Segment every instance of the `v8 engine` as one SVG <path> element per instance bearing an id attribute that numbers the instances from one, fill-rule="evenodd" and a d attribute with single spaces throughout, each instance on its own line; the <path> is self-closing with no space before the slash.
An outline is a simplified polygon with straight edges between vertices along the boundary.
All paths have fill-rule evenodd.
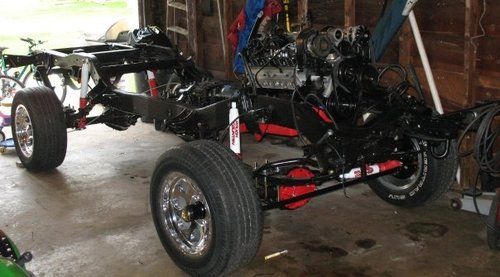
<path id="1" fill-rule="evenodd" d="M 345 115 L 352 115 L 360 103 L 361 96 L 368 96 L 376 91 L 379 74 L 378 70 L 371 65 L 370 44 L 371 35 L 367 28 L 363 26 L 344 28 L 326 27 L 320 30 L 309 28 L 303 30 L 299 33 L 285 33 L 279 28 L 256 36 L 249 42 L 249 46 L 245 55 L 247 66 L 247 75 L 257 88 L 269 90 L 302 90 L 313 91 L 332 112 L 339 112 Z"/>

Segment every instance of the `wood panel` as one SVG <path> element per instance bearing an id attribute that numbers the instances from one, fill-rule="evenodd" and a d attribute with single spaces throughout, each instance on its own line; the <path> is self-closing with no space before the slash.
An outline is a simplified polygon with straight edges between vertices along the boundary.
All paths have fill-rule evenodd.
<path id="1" fill-rule="evenodd" d="M 487 0 L 487 12 L 484 18 L 485 37 L 470 39 L 480 32 L 477 23 L 482 10 L 482 0 L 420 0 L 415 10 L 426 48 L 445 110 L 450 111 L 473 105 L 477 101 L 500 100 L 500 15 L 500 0 Z M 315 28 L 327 25 L 339 26 L 359 24 L 374 28 L 380 16 L 383 0 L 299 0 L 290 2 L 297 3 L 296 7 L 292 5 L 292 19 L 298 23 L 309 8 Z M 199 45 L 205 52 L 201 60 L 205 68 L 212 71 L 217 78 L 226 78 L 232 76 L 232 51 L 228 51 L 225 65 L 218 26 L 217 11 L 211 16 L 199 17 Z M 395 41 L 390 44 L 382 61 L 386 63 L 401 63 L 406 66 L 412 62 L 415 66 L 429 103 L 431 99 L 425 76 L 409 26 L 406 24 Z M 224 0 L 224 25 L 226 30 L 245 4 L 246 0 Z M 158 18 L 162 8 L 158 3 L 163 1 L 144 0 L 146 13 L 144 17 L 148 23 L 160 26 L 163 19 Z M 473 163 L 469 160 L 462 164 L 466 173 L 464 180 L 470 179 L 476 169 L 470 165 Z M 181 38 L 179 42 L 181 49 L 189 43 Z M 211 0 L 214 7 L 216 0 Z M 475 52 L 474 43 L 478 46 Z"/>
<path id="2" fill-rule="evenodd" d="M 344 0 L 309 0 L 309 9 L 311 13 L 314 26 L 319 28 L 327 25 L 340 26 L 344 26 Z"/>
<path id="3" fill-rule="evenodd" d="M 344 27 L 348 27 L 355 26 L 356 24 L 356 0 L 345 0 L 344 5 Z"/>

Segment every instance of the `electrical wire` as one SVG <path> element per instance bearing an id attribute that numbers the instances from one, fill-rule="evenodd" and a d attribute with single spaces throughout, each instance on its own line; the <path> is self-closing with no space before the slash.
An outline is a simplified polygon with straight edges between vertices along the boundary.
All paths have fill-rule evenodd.
<path id="1" fill-rule="evenodd" d="M 377 85 L 380 85 L 380 82 L 382 78 L 387 72 L 392 71 L 398 73 L 403 81 L 407 81 L 407 73 L 405 69 L 400 65 L 394 64 L 390 64 L 380 69 L 380 72 L 377 78 Z"/>
<path id="2" fill-rule="evenodd" d="M 477 49 L 478 45 L 475 42 L 475 40 L 486 36 L 486 31 L 484 27 L 483 22 L 485 16 L 487 12 L 487 5 L 486 0 L 483 0 L 483 10 L 478 23 L 481 30 L 481 34 L 470 38 L 470 41 L 473 46 L 475 51 L 477 51 Z"/>
<path id="3" fill-rule="evenodd" d="M 499 104 L 487 107 L 478 112 L 475 118 L 464 130 L 458 140 L 458 148 L 459 150 L 468 132 L 475 126 L 479 125 L 477 131 L 473 149 L 465 153 L 459 153 L 460 158 L 473 154 L 481 170 L 487 173 L 491 173 L 496 174 L 500 173 L 500 154 L 493 152 L 495 144 L 500 133 L 500 128 L 494 131 L 492 128 L 495 117 L 500 116 L 500 106 Z"/>
<path id="4" fill-rule="evenodd" d="M 333 123 L 336 129 L 339 130 L 339 128 L 336 122 L 331 114 L 322 102 L 317 95 L 310 93 L 312 94 L 308 94 L 305 99 L 307 104 L 308 97 L 309 98 L 313 98 L 315 99 L 317 103 L 327 115 L 329 118 Z M 310 105 L 314 107 L 314 106 L 309 103 Z"/>
<path id="5" fill-rule="evenodd" d="M 500 105 L 499 105 L 491 109 L 486 112 L 477 132 L 474 150 L 474 156 L 478 163 L 482 171 L 489 173 L 500 173 L 500 153 L 495 153 L 493 152 L 495 144 L 500 133 L 500 127 L 496 130 L 492 130 L 493 122 L 496 116 L 500 116 Z"/>

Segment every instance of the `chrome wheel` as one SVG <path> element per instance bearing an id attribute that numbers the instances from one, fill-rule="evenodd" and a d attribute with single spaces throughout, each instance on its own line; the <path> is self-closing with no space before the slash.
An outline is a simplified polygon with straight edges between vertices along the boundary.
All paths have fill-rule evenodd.
<path id="1" fill-rule="evenodd" d="M 389 175 L 385 176 L 379 178 L 381 184 L 391 190 L 396 192 L 405 191 L 409 189 L 414 187 L 421 180 L 423 175 L 427 174 L 427 154 L 423 152 L 416 155 L 415 159 L 410 161 L 405 161 L 404 165 L 398 172 L 393 175 Z M 408 151 L 415 151 L 417 152 L 422 150 L 422 147 L 417 140 L 411 139 L 406 147 Z"/>
<path id="2" fill-rule="evenodd" d="M 32 121 L 28 112 L 28 111 L 24 105 L 18 105 L 15 112 L 14 125 L 15 123 L 15 133 L 18 144 L 20 149 L 22 153 L 26 158 L 30 158 L 32 156 L 34 147 L 34 135 Z"/>
<path id="3" fill-rule="evenodd" d="M 160 202 L 163 215 L 162 224 L 176 248 L 187 255 L 195 257 L 204 255 L 208 250 L 212 241 L 213 231 L 213 225 L 209 206 L 201 190 L 193 180 L 187 176 L 179 172 L 172 172 L 163 179 L 161 190 L 162 191 Z"/>

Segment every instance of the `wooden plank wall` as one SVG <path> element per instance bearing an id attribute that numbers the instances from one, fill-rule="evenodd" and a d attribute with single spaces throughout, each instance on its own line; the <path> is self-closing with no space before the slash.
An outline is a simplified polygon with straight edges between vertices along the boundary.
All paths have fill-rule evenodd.
<path id="1" fill-rule="evenodd" d="M 415 11 L 433 70 L 445 110 L 450 111 L 472 106 L 478 101 L 500 99 L 500 16 L 500 0 L 487 0 L 487 10 L 483 23 L 486 32 L 485 36 L 472 41 L 471 38 L 481 33 L 477 23 L 483 10 L 482 0 L 420 0 L 416 7 Z M 292 13 L 303 13 L 306 6 L 311 13 L 315 27 L 330 25 L 338 26 L 365 25 L 373 29 L 380 15 L 384 0 L 292 0 L 296 5 L 291 9 Z M 228 56 L 224 64 L 215 0 L 187 0 L 191 1 L 211 1 L 215 12 L 210 16 L 198 15 L 199 31 L 198 38 L 204 50 L 200 61 L 204 68 L 211 71 L 219 78 L 232 78 L 232 51 L 228 43 Z M 427 83 L 408 22 L 399 34 L 399 39 L 395 39 L 388 49 L 382 62 L 389 63 L 414 64 L 425 91 L 431 101 Z M 224 5 L 224 25 L 227 30 L 234 19 L 245 4 L 246 0 L 221 0 Z M 164 19 L 157 17 L 160 4 L 150 4 L 145 6 L 155 9 L 153 22 L 163 23 Z M 475 169 L 466 167 L 466 175 L 472 175 Z M 303 16 L 296 14 L 290 18 L 297 20 Z M 471 179 L 467 176 L 464 180 Z"/>
<path id="2" fill-rule="evenodd" d="M 431 65 L 436 75 L 437 85 L 447 111 L 470 106 L 476 101 L 500 98 L 500 16 L 500 2 L 493 0 L 487 0 L 487 11 L 484 21 L 486 36 L 475 40 L 472 44 L 470 38 L 480 33 L 477 23 L 482 10 L 482 0 L 420 0 L 416 9 L 416 14 L 428 52 Z M 354 24 L 363 24 L 373 29 L 379 17 L 383 0 L 296 0 L 297 6 L 307 2 L 316 27 L 327 25 L 340 26 Z M 203 57 L 199 57 L 200 63 L 207 69 L 222 77 L 231 75 L 229 64 L 224 64 L 215 0 L 212 0 L 213 12 L 211 16 L 202 16 L 198 10 L 197 21 L 200 32 L 198 38 L 204 51 Z M 418 54 L 408 27 L 400 33 L 400 40 L 393 41 L 382 62 L 401 62 L 405 65 L 411 62 L 415 65 L 426 90 L 425 79 Z M 160 1 L 146 0 L 147 24 L 165 25 L 164 3 Z M 245 4 L 245 0 L 221 0 L 223 3 L 224 25 L 227 30 L 231 23 Z M 303 7 L 294 7 L 291 12 L 301 11 Z M 179 44 L 188 44 L 181 39 Z M 190 0 L 194 1 L 209 1 L 207 0 Z M 298 19 L 299 15 L 291 17 Z M 474 45 L 477 45 L 477 52 Z"/>

